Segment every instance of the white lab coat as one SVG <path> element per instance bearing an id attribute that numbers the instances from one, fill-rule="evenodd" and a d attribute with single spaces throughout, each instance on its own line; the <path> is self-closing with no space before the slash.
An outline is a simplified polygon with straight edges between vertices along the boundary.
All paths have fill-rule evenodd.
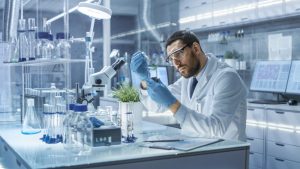
<path id="1" fill-rule="evenodd" d="M 208 60 L 204 70 L 201 71 L 197 77 L 198 83 L 195 88 L 193 96 L 190 99 L 190 88 L 191 78 L 185 79 L 187 78 L 182 77 L 173 84 L 168 87 L 171 92 L 182 104 L 174 116 L 181 126 L 183 132 L 192 136 L 209 137 L 214 137 L 239 140 L 245 141 L 246 137 L 245 135 L 246 119 L 246 103 L 247 89 L 243 81 L 235 70 L 224 63 L 220 62 L 211 54 L 207 54 Z M 148 97 L 145 91 L 141 90 L 141 101 L 147 109 L 156 112 L 162 112 L 167 109 L 157 104 Z"/>

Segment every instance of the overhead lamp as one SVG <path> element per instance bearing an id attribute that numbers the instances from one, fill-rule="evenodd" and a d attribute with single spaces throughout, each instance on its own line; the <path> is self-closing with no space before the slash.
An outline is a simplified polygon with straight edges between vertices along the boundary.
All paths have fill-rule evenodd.
<path id="1" fill-rule="evenodd" d="M 105 7 L 97 3 L 80 2 L 78 5 L 78 6 L 77 10 L 81 13 L 91 17 L 92 18 L 100 20 L 101 19 L 110 19 L 112 14 L 112 13 L 111 9 Z"/>

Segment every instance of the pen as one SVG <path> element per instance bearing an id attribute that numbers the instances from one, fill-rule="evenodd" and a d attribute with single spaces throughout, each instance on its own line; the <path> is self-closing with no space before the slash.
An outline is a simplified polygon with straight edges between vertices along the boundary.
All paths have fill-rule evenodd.
<path id="1" fill-rule="evenodd" d="M 150 143 L 157 142 L 172 142 L 185 141 L 182 139 L 172 139 L 166 140 L 168 139 L 164 140 L 146 140 L 143 142 L 152 142 Z"/>
<path id="2" fill-rule="evenodd" d="M 138 145 L 141 147 L 151 148 L 156 149 L 169 150 L 173 150 L 174 148 L 170 146 L 163 146 L 149 145 L 151 146 L 143 145 Z"/>
<path id="3" fill-rule="evenodd" d="M 167 150 L 173 150 L 173 147 L 167 146 L 166 147 L 160 146 L 148 146 L 148 148 L 160 149 Z"/>

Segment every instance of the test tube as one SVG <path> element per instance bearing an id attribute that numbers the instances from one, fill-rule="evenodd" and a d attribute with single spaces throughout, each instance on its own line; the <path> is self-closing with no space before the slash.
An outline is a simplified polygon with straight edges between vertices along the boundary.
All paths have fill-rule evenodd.
<path id="1" fill-rule="evenodd" d="M 127 112 L 126 115 L 126 123 L 127 137 L 129 137 L 129 138 L 133 137 L 133 116 L 132 112 Z"/>

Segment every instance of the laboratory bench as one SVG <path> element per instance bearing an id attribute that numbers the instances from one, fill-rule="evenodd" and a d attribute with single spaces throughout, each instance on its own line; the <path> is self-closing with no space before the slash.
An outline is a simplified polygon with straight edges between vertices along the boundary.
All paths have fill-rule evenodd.
<path id="1" fill-rule="evenodd" d="M 226 140 L 187 151 L 156 149 L 140 146 L 144 144 L 143 140 L 151 137 L 160 136 L 174 136 L 182 134 L 180 129 L 165 126 L 147 122 L 143 122 L 143 127 L 142 132 L 138 136 L 136 143 L 122 143 L 118 145 L 94 147 L 89 155 L 76 155 L 64 149 L 62 143 L 54 144 L 46 144 L 40 140 L 42 134 L 30 135 L 22 135 L 20 125 L 1 125 L 0 134 L 0 145 L 2 160 L 9 164 L 9 168 L 19 169 L 36 168 L 81 168 L 130 169 L 139 168 L 147 169 L 153 168 L 176 169 L 188 168 L 189 169 L 195 168 L 216 169 L 248 169 L 249 147 L 249 143 L 230 140 Z"/>

